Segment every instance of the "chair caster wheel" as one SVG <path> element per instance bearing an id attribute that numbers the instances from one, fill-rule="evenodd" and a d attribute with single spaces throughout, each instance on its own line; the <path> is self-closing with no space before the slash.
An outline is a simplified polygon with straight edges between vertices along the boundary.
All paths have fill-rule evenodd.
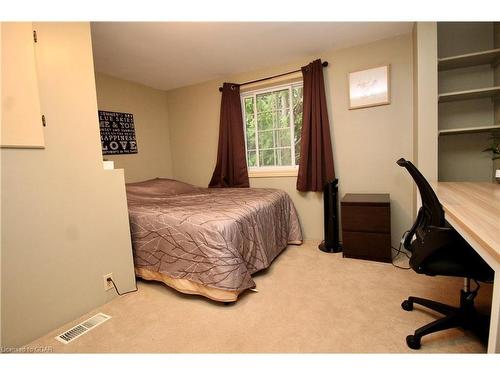
<path id="1" fill-rule="evenodd" d="M 410 335 L 406 337 L 407 346 L 412 349 L 416 350 L 420 349 L 421 345 L 421 340 L 413 335 Z"/>
<path id="2" fill-rule="evenodd" d="M 401 306 L 403 310 L 408 311 L 412 311 L 413 309 L 413 302 L 408 301 L 410 300 L 406 300 L 402 302 Z"/>

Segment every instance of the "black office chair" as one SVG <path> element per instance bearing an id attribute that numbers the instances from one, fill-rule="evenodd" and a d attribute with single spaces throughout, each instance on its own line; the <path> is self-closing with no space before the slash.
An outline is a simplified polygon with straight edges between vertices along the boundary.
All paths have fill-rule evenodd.
<path id="1" fill-rule="evenodd" d="M 411 252 L 410 265 L 414 271 L 431 276 L 439 275 L 461 277 L 465 278 L 464 287 L 461 291 L 459 308 L 426 299 L 411 296 L 401 304 L 402 308 L 407 311 L 412 311 L 414 302 L 445 315 L 443 317 L 420 328 L 406 338 L 407 345 L 412 349 L 419 349 L 421 345 L 421 339 L 424 335 L 452 328 L 461 327 L 474 332 L 484 339 L 488 336 L 489 318 L 479 314 L 474 307 L 474 300 L 479 289 L 478 281 L 484 281 L 488 282 L 493 280 L 494 272 L 486 263 L 454 229 L 446 222 L 444 212 L 440 203 L 432 188 L 423 176 L 411 162 L 402 158 L 397 161 L 398 165 L 407 169 L 417 185 L 422 201 L 422 206 L 419 210 L 416 220 L 406 236 L 403 244 L 404 248 Z M 476 282 L 477 288 L 471 292 L 470 285 L 471 278 Z"/>

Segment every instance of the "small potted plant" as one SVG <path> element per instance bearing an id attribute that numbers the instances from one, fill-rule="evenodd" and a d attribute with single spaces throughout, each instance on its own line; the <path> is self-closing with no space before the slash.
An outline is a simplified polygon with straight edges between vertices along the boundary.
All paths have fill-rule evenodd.
<path id="1" fill-rule="evenodd" d="M 494 131 L 491 136 L 492 142 L 490 147 L 486 148 L 483 152 L 490 152 L 494 164 L 494 176 L 497 182 L 500 183 L 500 131 Z"/>

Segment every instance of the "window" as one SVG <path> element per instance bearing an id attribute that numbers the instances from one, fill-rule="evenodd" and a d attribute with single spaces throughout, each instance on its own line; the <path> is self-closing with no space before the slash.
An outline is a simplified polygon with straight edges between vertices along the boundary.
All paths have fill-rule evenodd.
<path id="1" fill-rule="evenodd" d="M 300 142 L 302 125 L 303 95 L 303 83 L 292 84 L 274 87 L 263 90 L 242 93 L 243 114 L 245 126 L 245 134 L 247 163 L 250 172 L 260 172 L 296 169 L 299 163 L 300 153 Z"/>

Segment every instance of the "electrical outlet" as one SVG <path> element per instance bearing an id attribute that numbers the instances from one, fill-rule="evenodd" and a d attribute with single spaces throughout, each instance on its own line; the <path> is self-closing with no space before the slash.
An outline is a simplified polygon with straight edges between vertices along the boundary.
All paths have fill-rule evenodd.
<path id="1" fill-rule="evenodd" d="M 113 278 L 113 274 L 111 273 L 110 273 L 103 276 L 104 286 L 104 290 L 106 291 L 114 288 L 112 281 L 108 281 L 108 278 Z"/>

